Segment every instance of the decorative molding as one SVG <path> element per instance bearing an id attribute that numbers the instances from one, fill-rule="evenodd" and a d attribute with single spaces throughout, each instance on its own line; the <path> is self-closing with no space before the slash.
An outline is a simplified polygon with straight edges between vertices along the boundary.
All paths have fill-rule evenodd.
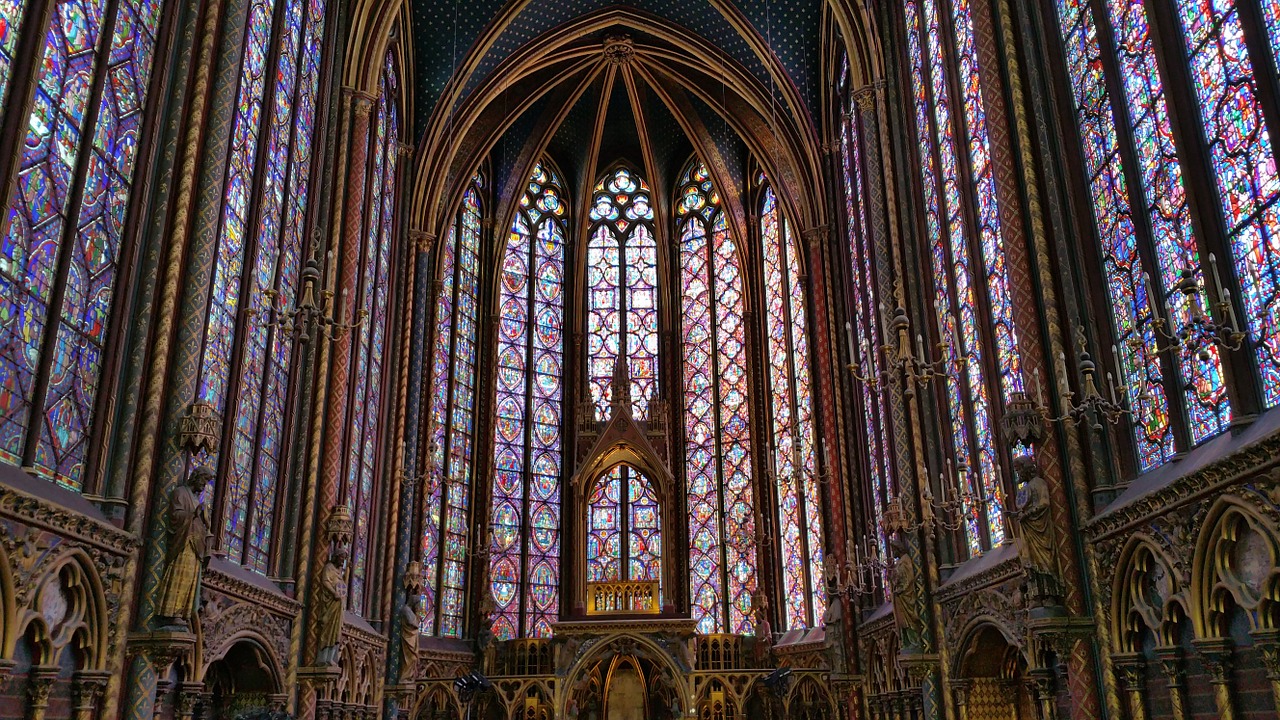
<path id="1" fill-rule="evenodd" d="M 63 507 L 0 482 L 0 516 L 7 516 L 22 524 L 46 530 L 68 540 L 74 540 L 122 556 L 129 554 L 139 546 L 139 540 L 129 533 L 105 521 Z M 9 537 L 5 544 L 13 544 L 15 549 L 26 540 Z"/>
<path id="2" fill-rule="evenodd" d="M 1083 532 L 1088 539 L 1098 541 L 1148 523 L 1155 517 L 1203 497 L 1219 494 L 1230 485 L 1242 482 L 1255 475 L 1266 475 L 1280 464 L 1280 432 L 1268 436 L 1180 478 L 1175 479 L 1167 485 L 1108 510 L 1083 527 Z"/>
<path id="3" fill-rule="evenodd" d="M 206 569 L 203 582 L 206 588 L 219 591 L 238 600 L 261 606 L 278 614 L 290 617 L 296 616 L 301 607 L 301 603 L 294 599 L 286 596 L 281 592 L 268 589 L 231 575 L 213 565 Z"/>

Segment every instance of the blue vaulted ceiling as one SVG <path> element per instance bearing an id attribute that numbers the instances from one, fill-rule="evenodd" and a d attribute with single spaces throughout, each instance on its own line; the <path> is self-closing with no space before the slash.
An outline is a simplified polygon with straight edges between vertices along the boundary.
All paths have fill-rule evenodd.
<path id="1" fill-rule="evenodd" d="M 512 3 L 525 3 L 518 13 L 502 28 L 466 83 L 464 93 L 473 90 L 505 59 L 538 36 L 587 13 L 613 6 L 628 6 L 656 15 L 683 27 L 721 49 L 755 77 L 766 89 L 773 84 L 764 64 L 722 11 L 706 0 L 638 0 L 620 3 L 611 0 L 436 0 L 414 0 L 412 15 L 417 86 L 415 90 L 415 135 L 420 137 L 449 78 L 490 24 L 508 16 Z M 823 0 L 735 0 L 736 9 L 750 24 L 755 33 L 767 43 L 810 109 L 816 107 L 820 86 L 820 39 Z"/>

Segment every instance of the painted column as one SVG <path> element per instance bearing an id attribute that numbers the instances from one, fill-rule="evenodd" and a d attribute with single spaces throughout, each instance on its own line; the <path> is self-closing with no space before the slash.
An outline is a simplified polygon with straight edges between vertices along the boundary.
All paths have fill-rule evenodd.
<path id="1" fill-rule="evenodd" d="M 165 513 L 168 497 L 185 472 L 186 456 L 176 442 L 176 431 L 195 395 L 209 283 L 214 258 L 217 223 L 236 90 L 247 5 L 246 0 L 227 0 L 224 16 L 222 0 L 207 0 L 199 21 L 199 39 L 174 192 L 172 222 L 163 260 L 155 328 L 137 433 L 140 439 L 130 482 L 128 530 L 146 539 L 137 559 L 126 567 L 127 582 L 135 587 L 140 601 L 134 621 L 134 632 L 142 634 L 126 677 L 123 715 L 130 720 L 150 720 L 155 713 L 157 674 L 173 660 L 167 647 L 146 648 L 154 609 L 154 598 L 164 563 Z M 104 714 L 111 715 L 110 700 Z M 116 696 L 110 687 L 107 698 Z"/>
<path id="2" fill-rule="evenodd" d="M 1170 696 L 1172 720 L 1187 720 L 1186 705 L 1186 692 L 1185 671 L 1182 660 L 1182 650 L 1177 647 L 1161 647 L 1155 649 L 1155 654 L 1161 664 L 1161 669 L 1166 679 Z"/>
<path id="3" fill-rule="evenodd" d="M 318 364 L 322 377 L 317 381 L 315 422 L 322 423 L 323 431 L 316 439 L 320 453 L 316 483 L 305 507 L 312 511 L 313 523 L 309 535 L 311 549 L 305 570 L 307 585 L 315 585 L 328 557 L 328 536 L 324 529 L 335 506 L 346 500 L 338 498 L 339 480 L 344 452 L 352 335 L 355 330 L 335 328 L 331 342 L 321 340 Z M 344 202 L 334 210 L 341 213 L 341 223 L 336 223 L 330 250 L 336 260 L 328 269 L 333 294 L 332 317 L 338 323 L 354 323 L 363 223 L 367 157 L 369 145 L 369 117 L 375 98 L 362 91 L 344 88 L 343 127 L 351 130 L 339 148 L 339 158 L 347 158 Z M 308 668 L 307 680 L 298 684 L 297 718 L 305 720 L 315 717 L 317 688 L 329 684 L 329 674 L 315 667 L 316 645 L 316 628 L 308 605 L 302 624 L 305 639 L 298 654 L 299 663 Z M 309 605 L 311 597 L 300 584 L 299 596 Z"/>
<path id="4" fill-rule="evenodd" d="M 1115 669 L 1118 683 L 1124 687 L 1128 696 L 1129 714 L 1130 720 L 1146 720 L 1144 681 L 1145 664 L 1141 655 L 1134 653 L 1112 654 L 1112 664 Z"/>
<path id="5" fill-rule="evenodd" d="M 410 343 L 406 350 L 408 371 L 406 416 L 401 440 L 404 448 L 403 468 L 397 468 L 402 477 L 395 539 L 394 578 L 392 589 L 396 598 L 392 617 L 398 617 L 402 605 L 401 588 L 406 568 L 413 559 L 416 544 L 413 532 L 418 504 L 418 487 L 422 485 L 426 473 L 419 470 L 421 419 L 426 408 L 423 395 L 428 337 L 432 335 L 430 324 L 433 294 L 428 291 L 434 285 L 430 270 L 430 256 L 436 237 L 430 233 L 414 230 L 408 233 L 413 264 L 408 273 L 408 282 L 412 284 L 412 302 L 407 304 L 405 326 L 409 332 Z M 399 683 L 402 661 L 399 651 L 401 641 L 399 623 L 391 622 L 389 628 L 387 681 L 389 687 Z M 395 719 L 402 703 L 412 703 L 410 686 L 397 693 L 388 693 L 385 717 Z M 415 319 L 423 320 L 415 328 Z"/>
<path id="6" fill-rule="evenodd" d="M 1266 671 L 1266 675 L 1270 683 L 1273 695 L 1273 708 L 1280 716 L 1280 630 L 1274 629 L 1253 631 L 1251 634 L 1263 660 Z"/>

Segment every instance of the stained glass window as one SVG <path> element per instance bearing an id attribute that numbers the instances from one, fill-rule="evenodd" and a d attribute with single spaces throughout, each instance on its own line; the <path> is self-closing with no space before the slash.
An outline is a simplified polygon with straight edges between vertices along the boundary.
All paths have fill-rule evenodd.
<path id="1" fill-rule="evenodd" d="M 270 148 L 263 171 L 264 189 L 257 234 L 257 252 L 251 276 L 255 289 L 273 288 L 287 308 L 295 302 L 304 243 L 303 229 L 310 167 L 310 147 L 319 77 L 318 56 L 323 35 L 324 5 L 316 0 L 306 3 L 291 0 L 286 7 L 286 27 L 278 60 L 276 95 L 267 142 Z M 287 335 L 258 321 L 246 329 L 241 390 L 237 395 L 233 436 L 234 449 L 225 499 L 223 545 L 231 559 L 259 572 L 267 572 L 279 477 L 285 465 L 282 449 L 293 342 Z"/>
<path id="2" fill-rule="evenodd" d="M 4 0 L 0 5 L 0 121 L 4 115 L 6 92 L 9 84 L 16 47 L 26 5 L 26 0 Z"/>
<path id="3" fill-rule="evenodd" d="M 462 635 L 469 533 L 468 528 L 473 471 L 478 311 L 478 282 L 482 213 L 481 193 L 484 178 L 477 174 L 464 192 L 454 220 L 439 250 L 439 289 L 435 297 L 436 314 L 435 335 L 431 359 L 432 367 L 428 441 L 425 516 L 423 520 L 422 554 L 425 582 L 422 627 L 425 634 L 455 637 Z"/>
<path id="4" fill-rule="evenodd" d="M 649 400 L 657 394 L 658 309 L 657 304 L 657 249 L 652 228 L 653 215 L 651 193 L 646 183 L 630 170 L 621 167 L 611 172 L 595 186 L 588 217 L 592 223 L 587 253 L 587 370 L 590 397 L 600 419 L 608 418 L 614 365 L 621 348 L 629 367 L 634 418 L 647 419 Z"/>
<path id="5" fill-rule="evenodd" d="M 951 25 L 960 75 L 959 93 L 954 95 L 946 74 L 949 61 L 943 46 L 944 27 L 935 0 L 905 4 L 916 130 L 920 140 L 926 235 L 930 249 L 939 347 L 947 374 L 943 393 L 964 505 L 965 536 L 971 556 L 1004 541 L 1004 523 L 994 422 L 998 404 L 1023 388 L 996 195 L 969 6 L 965 0 L 952 2 Z M 997 377 L 987 379 L 985 369 L 989 355 L 994 355 Z M 984 294 L 986 313 L 977 303 Z"/>
<path id="6" fill-rule="evenodd" d="M 892 491 L 892 459 L 887 418 L 886 395 L 873 385 L 872 378 L 879 378 L 884 367 L 882 352 L 884 341 L 878 312 L 881 301 L 876 284 L 866 208 L 866 179 L 863 161 L 863 137 L 858 111 L 851 98 L 845 100 L 846 115 L 841 127 L 842 171 L 845 200 L 846 230 L 851 262 L 851 319 L 847 327 L 849 357 L 862 381 L 857 384 L 859 409 L 868 447 L 866 459 L 869 480 L 870 504 L 874 525 L 867 537 L 859 539 L 861 552 L 870 553 L 873 548 L 878 557 L 887 557 L 888 549 L 884 526 L 884 511 Z M 843 65 L 847 92 L 848 62 L 846 57 Z"/>
<path id="7" fill-rule="evenodd" d="M 748 383 L 745 347 L 744 294 L 740 251 L 730 234 L 718 195 L 706 166 L 696 161 L 685 171 L 677 192 L 676 206 L 682 290 L 681 330 L 685 413 L 685 461 L 690 540 L 690 596 L 693 617 L 700 632 L 752 634 L 751 610 L 757 575 Z"/>
<path id="8" fill-rule="evenodd" d="M 1193 88 L 1200 105 L 1203 132 L 1235 263 L 1235 272 L 1241 286 L 1245 321 L 1256 351 L 1265 404 L 1280 405 L 1280 177 L 1272 134 L 1280 128 L 1267 128 L 1259 96 L 1259 87 L 1245 42 L 1239 12 L 1233 0 L 1176 0 L 1177 15 L 1181 19 Z M 1273 7 L 1271 30 L 1276 30 Z"/>
<path id="9" fill-rule="evenodd" d="M 559 608 L 560 504 L 564 299 L 564 242 L 567 218 L 563 183 L 547 163 L 535 165 L 510 230 L 500 278 L 500 317 L 498 329 L 494 480 L 492 494 L 490 575 L 496 607 L 493 632 L 500 639 L 549 636 Z"/>
<path id="10" fill-rule="evenodd" d="M 770 419 L 770 445 L 777 496 L 784 606 L 787 629 L 814 627 L 825 611 L 825 598 L 819 587 L 823 576 L 822 518 L 816 467 L 816 448 L 806 315 L 800 250 L 771 186 L 765 185 L 762 193 L 760 225 L 762 248 L 766 333 L 768 405 L 767 415 Z"/>
<path id="11" fill-rule="evenodd" d="M 588 495 L 587 530 L 587 579 L 588 583 L 625 581 L 660 581 L 661 553 L 661 532 L 660 509 L 653 483 L 646 475 L 627 465 L 619 465 L 600 476 L 593 485 Z"/>
<path id="12" fill-rule="evenodd" d="M 40 62 L 34 64 L 34 77 L 12 78 L 13 54 L 26 5 L 22 0 L 0 0 L 0 100 L 7 101 L 13 83 L 34 83 L 34 95 L 12 189 L 4 209 L 0 258 L 0 460 L 24 466 L 69 488 L 79 489 L 84 481 L 90 429 L 95 409 L 120 260 L 159 21 L 165 3 L 136 0 L 62 0 L 54 2 L 47 28 L 26 27 L 26 32 L 44 31 Z M 106 27 L 114 28 L 109 39 L 102 36 Z"/>
<path id="13" fill-rule="evenodd" d="M 319 85 L 319 57 L 324 35 L 325 4 L 320 0 L 285 0 L 279 22 L 273 22 L 274 2 L 255 2 L 250 5 L 236 112 L 232 120 L 225 193 L 215 257 L 197 395 L 226 418 L 229 455 L 222 465 L 227 476 L 221 502 L 221 545 L 229 559 L 261 574 L 269 571 L 280 484 L 287 464 L 283 453 L 295 338 L 269 323 L 268 298 L 273 293 L 279 306 L 294 307 L 306 245 L 304 232 L 311 165 L 312 136 Z M 266 68 L 267 52 L 274 42 L 280 48 L 273 68 Z M 230 366 L 237 347 L 241 357 L 237 368 Z"/>
<path id="14" fill-rule="evenodd" d="M 1057 0 L 1057 13 L 1104 265 L 1121 378 L 1129 404 L 1135 409 L 1134 430 L 1138 468 L 1143 471 L 1170 459 L 1178 449 L 1174 426 L 1183 420 L 1192 445 L 1224 431 L 1231 419 L 1219 348 L 1194 327 L 1192 318 L 1215 307 L 1205 292 L 1207 257 L 1186 192 L 1188 148 L 1179 149 L 1161 62 L 1187 62 L 1204 121 L 1189 124 L 1205 134 L 1211 166 L 1203 171 L 1216 178 L 1234 263 L 1236 284 L 1224 265 L 1221 276 L 1237 292 L 1257 354 L 1266 404 L 1280 402 L 1280 278 L 1280 225 L 1276 205 L 1280 190 L 1273 147 L 1257 99 L 1257 88 L 1234 3 L 1175 2 L 1187 45 L 1158 47 L 1150 27 L 1149 4 L 1115 1 Z M 1163 365 L 1157 351 L 1169 343 L 1157 339 L 1160 323 L 1193 339 L 1176 353 L 1176 364 Z M 1203 290 L 1190 297 L 1176 288 L 1190 279 Z M 1108 88 L 1107 73 L 1115 73 L 1118 83 Z M 1217 293 L 1217 276 L 1208 291 Z"/>
<path id="15" fill-rule="evenodd" d="M 351 394 L 348 406 L 352 408 L 344 494 L 351 510 L 354 523 L 351 558 L 350 605 L 353 612 L 364 613 L 370 556 L 374 548 L 376 477 L 383 419 L 384 365 L 388 350 L 388 319 L 392 250 L 395 235 L 396 177 L 400 127 L 397 103 L 397 79 L 392 55 L 388 54 L 380 82 L 374 126 L 368 212 L 359 268 L 359 286 L 356 306 L 366 319 L 354 336 Z"/>

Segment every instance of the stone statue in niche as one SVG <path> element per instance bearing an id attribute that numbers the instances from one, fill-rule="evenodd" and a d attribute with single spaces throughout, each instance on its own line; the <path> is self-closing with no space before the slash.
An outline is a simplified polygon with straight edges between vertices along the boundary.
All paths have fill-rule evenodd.
<path id="1" fill-rule="evenodd" d="M 405 597 L 399 616 L 399 637 L 401 656 L 399 679 L 400 684 L 413 684 L 416 680 L 419 657 L 419 635 L 420 621 L 418 610 L 423 586 L 421 564 L 415 561 L 408 564 L 403 581 Z"/>
<path id="2" fill-rule="evenodd" d="M 168 540 L 164 569 L 159 586 L 159 596 L 156 611 L 158 625 L 167 629 L 193 629 L 199 600 L 201 577 L 210 555 L 213 543 L 209 520 L 200 496 L 214 479 L 214 470 L 204 465 L 191 471 L 183 483 L 174 489 L 170 497 L 167 516 Z"/>
<path id="3" fill-rule="evenodd" d="M 825 648 L 830 662 L 832 671 L 841 674 L 845 672 L 845 661 L 843 647 L 843 607 L 840 589 L 841 581 L 838 563 L 833 554 L 828 554 L 825 559 L 825 572 L 827 605 L 823 618 Z"/>
<path id="4" fill-rule="evenodd" d="M 889 575 L 889 579 L 893 598 L 893 612 L 902 647 L 906 651 L 920 648 L 922 620 L 918 606 L 918 588 L 919 571 L 915 562 L 911 557 L 901 536 L 895 534 L 890 542 L 890 552 L 894 559 Z"/>
<path id="5" fill-rule="evenodd" d="M 345 569 L 352 537 L 352 520 L 350 512 L 345 503 L 339 503 L 332 508 L 325 526 L 329 552 L 327 561 L 321 571 L 314 598 L 314 618 L 316 642 L 316 666 L 336 666 L 338 662 L 347 586 Z"/>
<path id="6" fill-rule="evenodd" d="M 338 664 L 340 641 L 345 605 L 346 584 L 345 577 L 345 567 L 349 553 L 345 546 L 338 545 L 331 547 L 328 560 L 323 568 L 316 592 L 315 613 L 317 648 L 316 664 L 320 666 L 334 666 Z"/>
<path id="7" fill-rule="evenodd" d="M 1028 599 L 1033 606 L 1050 606 L 1060 604 L 1061 589 L 1054 544 L 1054 529 L 1052 524 L 1051 501 L 1046 480 L 1041 476 L 1034 458 L 1026 456 L 1014 457 L 1014 469 L 1018 484 L 1015 509 L 1010 512 L 1017 524 L 1017 545 L 1026 580 Z"/>

